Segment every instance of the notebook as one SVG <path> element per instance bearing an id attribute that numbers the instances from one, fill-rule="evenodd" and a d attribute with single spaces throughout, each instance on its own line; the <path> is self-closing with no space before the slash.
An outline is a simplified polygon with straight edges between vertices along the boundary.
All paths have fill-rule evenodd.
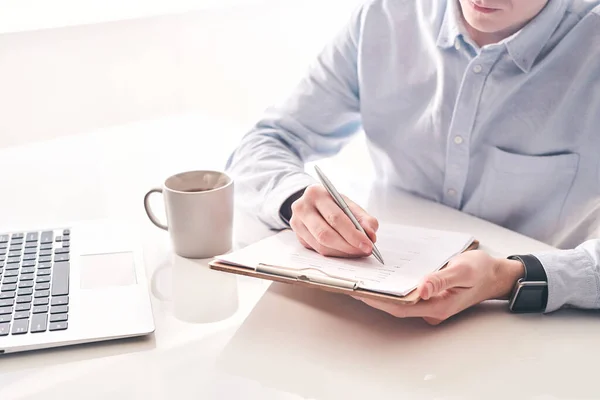
<path id="1" fill-rule="evenodd" d="M 311 250 L 304 248 L 298 241 L 294 232 L 290 230 L 286 230 L 239 250 L 216 257 L 210 265 L 212 269 L 288 283 L 302 284 L 324 290 L 349 294 L 358 297 L 374 298 L 415 304 L 418 300 L 414 290 L 425 276 L 444 267 L 451 258 L 460 253 L 478 246 L 477 240 L 472 236 L 458 232 L 436 230 L 406 225 L 388 224 L 381 226 L 377 233 L 377 246 L 384 258 L 385 266 L 378 262 L 373 256 L 355 259 L 325 257 Z"/>

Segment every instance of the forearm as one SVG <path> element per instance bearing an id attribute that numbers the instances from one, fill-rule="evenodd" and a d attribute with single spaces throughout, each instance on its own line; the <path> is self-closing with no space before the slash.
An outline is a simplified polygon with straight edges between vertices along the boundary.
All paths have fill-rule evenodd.
<path id="1" fill-rule="evenodd" d="M 291 195 L 314 182 L 313 178 L 304 173 L 304 161 L 280 131 L 271 128 L 257 127 L 245 137 L 227 162 L 227 171 L 235 178 L 236 196 L 238 203 L 257 214 L 260 219 L 271 228 L 278 229 L 286 227 L 285 223 L 278 214 L 280 206 Z"/>

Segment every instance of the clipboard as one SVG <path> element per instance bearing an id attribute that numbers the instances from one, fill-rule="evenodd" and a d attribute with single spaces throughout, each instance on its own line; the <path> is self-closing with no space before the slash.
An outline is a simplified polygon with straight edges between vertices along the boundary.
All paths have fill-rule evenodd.
<path id="1" fill-rule="evenodd" d="M 357 287 L 358 283 L 350 280 L 330 277 L 324 277 L 308 276 L 301 270 L 296 270 L 282 267 L 260 264 L 255 269 L 232 265 L 214 260 L 209 263 L 210 268 L 214 270 L 278 282 L 322 290 L 329 292 L 348 295 L 359 298 L 369 299 L 408 305 L 416 304 L 420 299 L 415 289 L 405 296 L 399 296 L 362 289 Z M 465 251 L 473 250 L 479 248 L 479 241 L 475 239 Z"/>

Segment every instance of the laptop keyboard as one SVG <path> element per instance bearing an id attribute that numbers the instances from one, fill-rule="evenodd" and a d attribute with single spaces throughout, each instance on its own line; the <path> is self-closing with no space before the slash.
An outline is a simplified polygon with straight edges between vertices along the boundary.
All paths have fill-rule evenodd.
<path id="1" fill-rule="evenodd" d="M 70 230 L 61 230 L 19 233 L 0 234 L 0 336 L 32 334 L 50 331 L 60 331 L 68 328 L 69 280 L 70 266 L 69 261 L 70 239 Z"/>

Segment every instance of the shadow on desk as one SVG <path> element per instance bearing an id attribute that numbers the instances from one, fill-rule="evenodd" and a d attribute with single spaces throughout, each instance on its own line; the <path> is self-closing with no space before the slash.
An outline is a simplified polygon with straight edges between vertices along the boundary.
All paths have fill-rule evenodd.
<path id="1" fill-rule="evenodd" d="M 595 349 L 600 332 L 600 321 L 597 314 L 565 311 L 551 315 L 513 315 L 507 312 L 505 302 L 488 302 L 468 311 L 437 327 L 430 326 L 420 319 L 398 319 L 368 307 L 350 297 L 282 284 L 273 284 L 222 353 L 218 365 L 224 372 L 258 381 L 265 386 L 307 397 L 323 399 L 383 398 L 467 398 L 471 399 L 530 398 L 549 394 L 556 398 L 584 398 L 586 393 L 597 393 L 595 379 L 598 354 L 592 355 L 589 349 Z"/>

